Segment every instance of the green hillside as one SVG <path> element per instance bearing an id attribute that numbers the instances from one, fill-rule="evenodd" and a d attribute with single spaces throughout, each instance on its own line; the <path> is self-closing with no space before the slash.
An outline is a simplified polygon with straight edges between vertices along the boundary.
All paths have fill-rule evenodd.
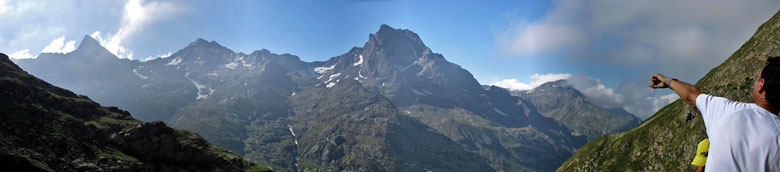
<path id="1" fill-rule="evenodd" d="M 695 167 L 689 164 L 695 154 L 697 143 L 706 137 L 704 125 L 699 112 L 695 107 L 687 104 L 680 100 L 678 100 L 663 108 L 651 117 L 633 129 L 622 133 L 606 135 L 590 142 L 582 147 L 557 170 L 560 171 L 695 171 Z M 725 97 L 736 101 L 751 102 L 751 93 L 755 75 L 769 56 L 775 56 L 780 54 L 780 13 L 776 13 L 770 20 L 760 26 L 754 35 L 723 63 L 710 71 L 695 84 L 705 93 Z"/>

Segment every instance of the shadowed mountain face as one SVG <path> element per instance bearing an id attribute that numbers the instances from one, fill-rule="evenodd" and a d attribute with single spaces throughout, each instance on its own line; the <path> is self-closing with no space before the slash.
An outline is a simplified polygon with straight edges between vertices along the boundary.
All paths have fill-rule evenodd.
<path id="1" fill-rule="evenodd" d="M 581 136 L 585 136 L 589 141 L 605 134 L 615 133 L 627 130 L 639 124 L 640 119 L 620 108 L 609 109 L 600 107 L 592 104 L 588 102 L 583 94 L 569 85 L 566 80 L 560 80 L 558 81 L 546 83 L 532 90 L 520 92 L 515 94 L 530 102 L 534 105 L 536 110 L 545 116 L 552 118 L 562 123 L 571 130 L 572 135 Z"/>
<path id="2" fill-rule="evenodd" d="M 260 50 L 247 54 L 234 52 L 214 42 L 199 39 L 168 57 L 142 62 L 118 59 L 109 53 L 84 53 L 88 50 L 96 52 L 105 51 L 88 36 L 76 51 L 66 54 L 42 54 L 38 59 L 17 61 L 21 66 L 34 74 L 41 73 L 43 78 L 94 98 L 100 102 L 125 108 L 142 120 L 164 120 L 176 127 L 196 132 L 211 142 L 223 146 L 248 158 L 282 171 L 496 171 L 553 170 L 585 142 L 586 136 L 576 136 L 563 124 L 538 112 L 532 103 L 501 88 L 481 86 L 469 72 L 426 47 L 415 33 L 382 25 L 378 32 L 369 35 L 369 41 L 362 47 L 355 47 L 346 53 L 322 62 L 303 62 L 296 56 Z"/>
<path id="3" fill-rule="evenodd" d="M 700 116 L 701 114 L 695 107 L 678 100 L 662 109 L 635 128 L 623 133 L 606 135 L 590 142 L 584 146 L 557 170 L 562 171 L 694 171 L 696 167 L 689 164 L 694 158 L 698 142 L 706 137 L 705 126 Z M 750 102 L 755 75 L 760 70 L 768 57 L 780 55 L 780 13 L 776 13 L 773 17 L 759 27 L 754 35 L 724 62 L 710 71 L 695 84 L 705 93 L 720 96 L 736 101 L 745 102 Z"/>
<path id="4" fill-rule="evenodd" d="M 135 119 L 127 112 L 114 107 L 103 107 L 84 96 L 77 95 L 67 90 L 56 87 L 29 74 L 10 61 L 5 54 L 0 54 L 0 111 L 0 146 L 0 168 L 11 171 L 187 171 L 271 171 L 269 169 L 245 160 L 239 156 L 222 148 L 214 146 L 196 134 L 172 129 L 161 122 L 143 122 Z M 83 53 L 87 50 L 82 50 L 74 53 Z"/>

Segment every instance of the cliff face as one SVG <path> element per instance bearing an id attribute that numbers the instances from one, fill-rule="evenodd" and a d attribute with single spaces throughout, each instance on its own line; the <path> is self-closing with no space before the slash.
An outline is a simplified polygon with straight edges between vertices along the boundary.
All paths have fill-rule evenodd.
<path id="1" fill-rule="evenodd" d="M 222 148 L 214 146 L 196 134 L 170 128 L 161 122 L 142 122 L 131 117 L 129 113 L 114 107 L 103 107 L 84 96 L 77 95 L 72 92 L 52 85 L 28 74 L 8 59 L 5 54 L 0 54 L 0 117 L 0 169 L 14 171 L 271 171 L 269 169 L 250 162 Z"/>
<path id="2" fill-rule="evenodd" d="M 615 134 L 606 135 L 590 142 L 582 147 L 557 170 L 560 171 L 692 171 L 696 168 L 689 164 L 695 154 L 697 143 L 706 137 L 706 133 L 700 112 L 693 106 L 687 104 L 679 99 L 673 103 L 663 108 L 638 126 L 626 132 Z M 780 54 L 780 13 L 776 13 L 773 17 L 759 27 L 755 34 L 722 64 L 714 68 L 695 84 L 705 93 L 725 97 L 735 101 L 751 102 L 752 83 L 754 82 L 755 76 L 769 56 L 776 56 Z"/>

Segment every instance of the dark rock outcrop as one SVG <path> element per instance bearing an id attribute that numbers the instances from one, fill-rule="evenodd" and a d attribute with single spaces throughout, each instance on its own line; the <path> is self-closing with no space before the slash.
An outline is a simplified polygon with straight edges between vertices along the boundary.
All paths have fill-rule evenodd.
<path id="1" fill-rule="evenodd" d="M 0 54 L 0 163 L 0 171 L 270 171 L 270 169 L 260 166 L 222 148 L 213 146 L 196 134 L 172 129 L 161 122 L 144 123 L 133 118 L 129 113 L 114 107 L 103 107 L 86 97 L 52 85 L 30 75 L 11 62 L 5 54 Z"/>

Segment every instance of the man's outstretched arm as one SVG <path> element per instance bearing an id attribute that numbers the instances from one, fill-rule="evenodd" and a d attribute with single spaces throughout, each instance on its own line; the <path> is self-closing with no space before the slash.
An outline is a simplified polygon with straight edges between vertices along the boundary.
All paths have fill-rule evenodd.
<path id="1" fill-rule="evenodd" d="M 681 98 L 686 102 L 690 104 L 695 106 L 697 97 L 702 93 L 696 86 L 670 78 L 660 74 L 656 73 L 651 78 L 651 82 L 650 87 L 655 88 L 670 88 L 676 92 L 679 96 Z"/>

